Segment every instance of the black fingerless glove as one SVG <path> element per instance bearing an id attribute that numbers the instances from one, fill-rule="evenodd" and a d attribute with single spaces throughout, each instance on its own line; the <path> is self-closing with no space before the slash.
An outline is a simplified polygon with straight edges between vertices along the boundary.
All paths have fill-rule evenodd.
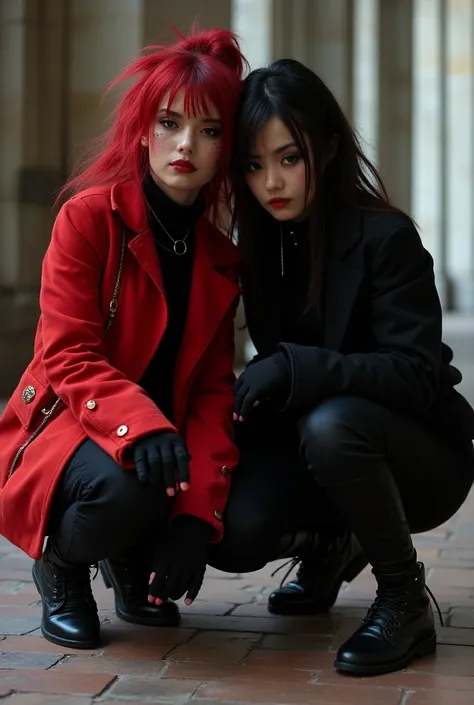
<path id="1" fill-rule="evenodd" d="M 133 455 L 137 476 L 141 483 L 150 482 L 158 487 L 165 487 L 169 495 L 174 495 L 177 485 L 189 484 L 189 463 L 190 457 L 184 440 L 176 433 L 169 431 L 165 431 L 140 438 L 133 447 Z"/>
<path id="2" fill-rule="evenodd" d="M 196 598 L 202 585 L 207 565 L 208 556 L 212 540 L 213 528 L 210 524 L 192 515 L 181 515 L 174 519 L 163 539 L 157 547 L 153 564 L 153 579 L 150 584 L 148 592 L 151 596 L 163 600 L 170 599 L 177 600 L 186 594 L 188 604 Z"/>

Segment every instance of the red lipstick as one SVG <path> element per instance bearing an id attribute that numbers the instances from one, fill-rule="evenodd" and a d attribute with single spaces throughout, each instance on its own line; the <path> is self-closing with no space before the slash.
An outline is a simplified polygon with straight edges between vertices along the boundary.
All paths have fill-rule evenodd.
<path id="1" fill-rule="evenodd" d="M 284 207 L 289 203 L 290 199 L 280 198 L 274 198 L 270 200 L 269 199 L 268 203 L 271 207 L 276 209 L 280 209 Z"/>
<path id="2" fill-rule="evenodd" d="M 171 165 L 176 171 L 183 173 L 191 173 L 196 171 L 196 167 L 188 160 L 179 159 L 172 162 Z"/>

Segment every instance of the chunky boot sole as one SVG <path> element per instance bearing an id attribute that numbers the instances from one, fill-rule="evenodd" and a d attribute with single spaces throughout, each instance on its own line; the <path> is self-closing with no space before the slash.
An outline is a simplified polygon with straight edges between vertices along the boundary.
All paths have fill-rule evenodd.
<path id="1" fill-rule="evenodd" d="M 101 647 L 102 643 L 100 639 L 93 641 L 80 641 L 65 639 L 57 636 L 48 632 L 42 625 L 41 628 L 41 632 L 44 638 L 49 641 L 57 645 L 62 646 L 69 648 L 89 650 L 94 650 Z"/>
<path id="2" fill-rule="evenodd" d="M 413 659 L 430 655 L 436 651 L 437 645 L 437 640 L 436 633 L 433 633 L 415 646 L 404 658 L 399 661 L 375 665 L 362 665 L 352 664 L 341 661 L 335 660 L 334 667 L 339 670 L 361 675 L 379 675 L 404 669 L 410 664 Z"/>
<path id="3" fill-rule="evenodd" d="M 75 640 L 61 637 L 49 632 L 43 624 L 43 619 L 42 617 L 41 632 L 44 638 L 49 641 L 60 646 L 77 649 L 91 650 L 96 649 L 102 645 L 102 642 L 100 636 L 93 640 Z M 43 600 L 39 583 L 33 569 L 32 574 L 34 582 L 40 596 Z"/>
<path id="4" fill-rule="evenodd" d="M 301 616 L 321 613 L 329 611 L 334 605 L 336 601 L 343 582 L 350 583 L 357 577 L 368 564 L 367 558 L 363 555 L 356 558 L 348 564 L 343 572 L 336 582 L 333 590 L 324 602 L 316 601 L 312 604 L 309 600 L 304 601 L 304 597 L 299 603 L 297 599 L 293 601 L 290 598 L 285 606 L 284 601 L 279 606 L 274 606 L 269 603 L 267 607 L 270 613 L 286 616 Z M 295 592 L 295 597 L 300 593 Z"/>
<path id="5" fill-rule="evenodd" d="M 115 611 L 118 618 L 126 622 L 143 626 L 162 627 L 172 627 L 179 626 L 181 618 L 177 610 L 175 614 L 165 613 L 151 617 L 146 617 L 138 615 L 136 613 L 124 611 L 120 606 L 116 597 L 120 590 L 119 586 L 115 583 L 111 574 L 105 562 L 101 561 L 99 565 L 102 578 L 106 587 L 114 590 L 115 598 Z M 157 605 L 157 610 L 160 608 Z"/>

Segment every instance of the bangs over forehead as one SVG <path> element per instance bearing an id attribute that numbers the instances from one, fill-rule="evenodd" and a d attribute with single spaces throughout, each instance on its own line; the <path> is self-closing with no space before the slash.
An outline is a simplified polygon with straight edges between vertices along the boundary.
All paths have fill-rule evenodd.
<path id="1" fill-rule="evenodd" d="M 260 100 L 248 101 L 243 103 L 238 121 L 239 145 L 239 155 L 242 159 L 246 159 L 248 155 L 256 152 L 256 142 L 261 132 L 269 120 L 273 117 L 279 118 L 288 130 L 300 153 L 301 152 L 308 169 L 310 163 L 309 152 L 310 147 L 297 115 L 284 106 L 278 105 L 269 92 L 265 91 Z"/>
<path id="2" fill-rule="evenodd" d="M 152 112 L 156 113 L 163 101 L 167 97 L 167 109 L 171 111 L 173 102 L 180 91 L 184 90 L 184 111 L 188 117 L 204 116 L 218 118 L 225 124 L 233 123 L 233 118 L 235 110 L 235 82 L 232 81 L 227 72 L 222 70 L 222 65 L 208 58 L 208 62 L 204 63 L 190 63 L 178 72 L 171 72 L 167 66 L 167 80 L 163 81 L 163 76 L 156 76 L 156 86 L 150 86 L 150 93 L 154 93 Z"/>
<path id="3" fill-rule="evenodd" d="M 179 76 L 171 85 L 167 103 L 167 109 L 170 110 L 177 94 L 182 90 L 184 91 L 184 111 L 187 117 L 197 117 L 201 115 L 210 116 L 217 111 L 220 112 L 211 97 L 209 88 L 198 81 L 186 80 L 179 80 Z"/>

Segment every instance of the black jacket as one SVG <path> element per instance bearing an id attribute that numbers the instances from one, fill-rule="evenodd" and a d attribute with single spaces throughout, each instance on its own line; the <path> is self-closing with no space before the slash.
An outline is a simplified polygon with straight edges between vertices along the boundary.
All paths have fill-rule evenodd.
<path id="1" fill-rule="evenodd" d="M 313 406 L 323 399 L 337 395 L 364 397 L 395 411 L 419 418 L 449 439 L 474 440 L 474 410 L 454 388 L 462 379 L 461 373 L 451 364 L 453 351 L 442 342 L 442 312 L 434 281 L 433 262 L 411 221 L 401 214 L 388 212 L 366 212 L 348 208 L 335 219 L 328 233 L 323 312 L 323 342 L 321 346 L 300 345 L 280 339 L 275 289 L 280 270 L 277 251 L 268 254 L 267 267 L 260 284 L 262 303 L 261 314 L 245 309 L 252 340 L 260 356 L 269 355 L 278 343 L 291 364 L 292 387 L 287 406 L 289 410 Z M 309 309 L 304 316 L 317 315 Z"/>

